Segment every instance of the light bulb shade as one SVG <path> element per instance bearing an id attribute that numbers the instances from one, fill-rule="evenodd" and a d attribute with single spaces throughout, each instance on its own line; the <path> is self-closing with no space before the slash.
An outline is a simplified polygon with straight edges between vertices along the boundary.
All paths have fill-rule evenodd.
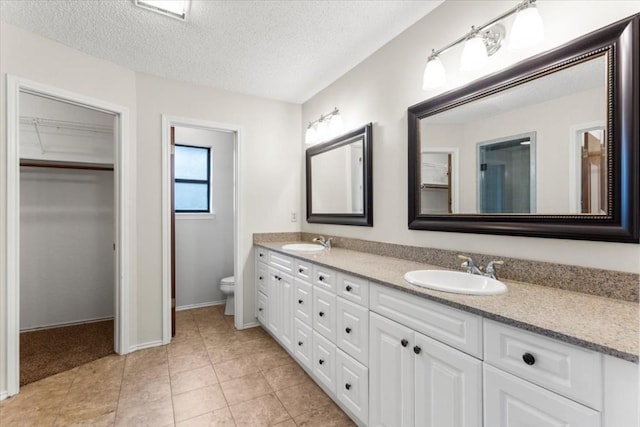
<path id="1" fill-rule="evenodd" d="M 461 64 L 460 66 L 462 71 L 470 71 L 478 69 L 486 65 L 488 61 L 488 55 L 486 46 L 481 36 L 476 35 L 465 42 L 461 58 Z"/>
<path id="2" fill-rule="evenodd" d="M 317 125 L 317 130 L 316 128 L 317 136 L 317 141 L 319 142 L 323 142 L 329 139 L 330 135 L 329 132 L 329 128 L 325 120 L 321 120 Z"/>
<path id="3" fill-rule="evenodd" d="M 536 6 L 531 6 L 519 11 L 516 16 L 511 32 L 509 47 L 515 49 L 527 48 L 535 45 L 541 42 L 544 37 L 544 25 Z"/>
<path id="4" fill-rule="evenodd" d="M 427 61 L 423 77 L 423 90 L 428 90 L 438 88 L 444 86 L 446 83 L 446 73 L 443 65 L 439 57 L 436 57 Z"/>
<path id="5" fill-rule="evenodd" d="M 339 112 L 336 112 L 336 113 L 332 115 L 329 125 L 329 126 L 331 137 L 334 137 L 339 135 L 342 134 L 343 130 L 343 125 L 341 116 Z"/>
<path id="6" fill-rule="evenodd" d="M 315 144 L 317 141 L 317 134 L 315 128 L 316 127 L 311 126 L 309 128 L 308 126 L 305 136 L 305 143 L 308 144 Z"/>

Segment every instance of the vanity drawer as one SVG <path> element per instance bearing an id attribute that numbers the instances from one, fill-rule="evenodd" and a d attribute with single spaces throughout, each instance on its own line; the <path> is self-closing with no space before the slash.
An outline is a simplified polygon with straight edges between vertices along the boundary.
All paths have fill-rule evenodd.
<path id="1" fill-rule="evenodd" d="M 338 296 L 336 306 L 337 312 L 336 343 L 338 347 L 364 365 L 368 365 L 368 353 L 369 347 L 368 343 L 369 329 L 369 310 L 344 299 Z"/>
<path id="2" fill-rule="evenodd" d="M 352 276 L 342 273 L 338 273 L 337 280 L 337 294 L 342 297 L 348 300 L 367 308 L 369 307 L 369 282 L 365 279 Z"/>
<path id="3" fill-rule="evenodd" d="M 256 250 L 256 259 L 263 262 L 268 262 L 268 252 L 270 252 L 266 249 L 261 247 L 257 247 Z"/>
<path id="4" fill-rule="evenodd" d="M 298 319 L 294 319 L 294 355 L 300 363 L 309 369 L 312 369 L 313 338 L 311 327 L 305 324 Z"/>
<path id="5" fill-rule="evenodd" d="M 315 286 L 313 288 L 313 329 L 317 331 L 332 342 L 335 343 L 336 337 L 336 295 Z"/>
<path id="6" fill-rule="evenodd" d="M 285 272 L 293 274 L 293 269 L 294 263 L 293 258 L 273 251 L 269 251 L 269 264 Z"/>
<path id="7" fill-rule="evenodd" d="M 371 310 L 377 313 L 460 350 L 478 358 L 482 358 L 482 318 L 476 315 L 433 302 L 421 297 L 374 283 L 370 283 L 370 304 Z"/>
<path id="8" fill-rule="evenodd" d="M 322 266 L 314 265 L 313 272 L 313 279 L 312 283 L 316 286 L 320 288 L 332 292 L 334 295 L 336 292 L 336 274 L 332 269 L 326 268 Z"/>
<path id="9" fill-rule="evenodd" d="M 598 410 L 602 409 L 602 356 L 598 353 L 556 340 L 489 320 L 484 321 L 485 352 L 485 362 L 584 404 Z"/>
<path id="10" fill-rule="evenodd" d="M 264 294 L 262 292 L 258 292 L 257 303 L 257 319 L 263 326 L 267 327 L 267 317 L 268 297 Z"/>
<path id="11" fill-rule="evenodd" d="M 257 262 L 256 278 L 257 288 L 259 292 L 263 292 L 266 295 L 268 295 L 268 282 L 269 278 L 268 273 L 268 266 L 262 262 Z"/>
<path id="12" fill-rule="evenodd" d="M 350 357 L 339 349 L 336 349 L 336 391 L 337 399 L 349 409 L 365 426 L 368 420 L 368 392 L 369 388 L 368 379 L 368 369 Z"/>
<path id="13" fill-rule="evenodd" d="M 312 370 L 317 380 L 321 382 L 332 394 L 335 394 L 336 389 L 335 385 L 336 369 L 335 363 L 336 351 L 336 346 L 315 331 L 313 333 L 313 366 Z"/>
<path id="14" fill-rule="evenodd" d="M 312 317 L 313 309 L 312 286 L 309 284 L 297 278 L 294 281 L 294 309 L 295 317 L 309 326 L 313 325 Z"/>
<path id="15" fill-rule="evenodd" d="M 294 263 L 295 263 L 294 272 L 296 277 L 311 283 L 313 279 L 313 265 L 309 262 L 295 258 Z"/>
<path id="16" fill-rule="evenodd" d="M 550 391 L 485 364 L 483 372 L 484 380 L 483 398 L 484 402 L 484 426 L 506 426 L 523 427 L 527 426 L 546 427 L 601 427 L 601 413 L 568 399 L 562 397 Z"/>

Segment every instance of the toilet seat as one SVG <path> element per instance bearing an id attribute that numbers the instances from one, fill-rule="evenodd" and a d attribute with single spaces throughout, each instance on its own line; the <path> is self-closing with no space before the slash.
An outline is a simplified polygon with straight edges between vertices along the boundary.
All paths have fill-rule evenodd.
<path id="1" fill-rule="evenodd" d="M 229 276 L 224 278 L 220 280 L 221 285 L 229 285 L 233 286 L 235 283 L 235 277 L 233 276 Z"/>

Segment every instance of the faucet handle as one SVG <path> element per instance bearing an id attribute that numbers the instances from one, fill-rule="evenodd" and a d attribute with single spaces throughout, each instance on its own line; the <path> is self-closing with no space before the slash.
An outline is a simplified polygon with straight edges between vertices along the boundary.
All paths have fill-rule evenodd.
<path id="1" fill-rule="evenodd" d="M 487 270 L 489 269 L 493 269 L 495 265 L 504 265 L 504 261 L 502 260 L 496 260 L 489 262 L 487 266 Z"/>
<path id="2" fill-rule="evenodd" d="M 461 266 L 464 267 L 469 267 L 473 265 L 474 265 L 474 263 L 471 257 L 462 254 L 458 254 L 457 257 L 459 259 L 464 260 L 464 261 Z"/>
<path id="3" fill-rule="evenodd" d="M 500 265 L 504 265 L 504 261 L 500 260 L 495 260 L 488 263 L 486 268 L 485 271 L 488 276 L 495 279 L 498 279 L 496 272 L 495 266 Z"/>
<path id="4" fill-rule="evenodd" d="M 333 239 L 334 238 L 328 238 L 327 240 L 326 238 L 325 244 L 326 242 L 326 247 L 330 249 L 332 247 L 332 243 L 331 243 Z"/>

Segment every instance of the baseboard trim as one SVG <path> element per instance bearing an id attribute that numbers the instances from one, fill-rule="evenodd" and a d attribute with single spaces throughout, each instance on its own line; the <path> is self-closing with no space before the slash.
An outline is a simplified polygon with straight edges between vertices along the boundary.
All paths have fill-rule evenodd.
<path id="1" fill-rule="evenodd" d="M 0 394 L 0 401 L 4 400 L 8 398 L 8 393 L 5 389 L 5 391 L 1 391 Z"/>
<path id="2" fill-rule="evenodd" d="M 222 305 L 226 303 L 226 300 L 218 300 L 220 301 L 216 301 L 201 303 L 186 305 L 176 307 L 176 311 L 181 311 L 199 308 L 202 308 L 212 306 Z"/>
<path id="3" fill-rule="evenodd" d="M 109 316 L 105 317 L 87 319 L 76 321 L 64 322 L 46 325 L 34 326 L 36 327 L 22 328 L 20 329 L 20 333 L 27 332 L 56 328 L 60 327 L 75 326 L 77 325 L 94 323 L 103 321 L 112 320 L 114 319 L 114 316 Z"/>
<path id="4" fill-rule="evenodd" d="M 158 346 L 162 346 L 163 344 L 162 340 L 155 340 L 157 341 L 146 342 L 148 343 L 143 343 L 131 346 L 129 349 L 129 353 L 149 348 L 157 347 Z"/>
<path id="5" fill-rule="evenodd" d="M 253 322 L 249 323 L 246 323 L 244 324 L 242 330 L 247 329 L 255 327 L 262 326 L 259 322 Z"/>

